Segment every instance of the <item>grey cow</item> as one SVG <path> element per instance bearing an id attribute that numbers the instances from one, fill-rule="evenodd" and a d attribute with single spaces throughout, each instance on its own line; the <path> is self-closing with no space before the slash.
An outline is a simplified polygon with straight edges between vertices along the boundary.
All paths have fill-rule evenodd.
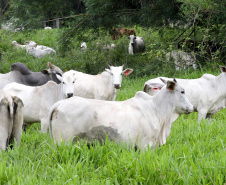
<path id="1" fill-rule="evenodd" d="M 145 44 L 143 38 L 141 37 L 139 37 L 135 35 L 130 35 L 128 38 L 130 39 L 129 48 L 129 54 L 133 54 L 131 55 L 135 54 L 133 53 L 144 52 L 145 48 Z"/>
<path id="2" fill-rule="evenodd" d="M 59 84 L 61 82 L 57 79 L 56 74 L 60 74 L 61 75 L 63 74 L 62 70 L 58 67 L 54 65 L 49 62 L 48 65 L 49 69 L 45 70 L 42 70 L 42 72 L 32 72 L 25 64 L 21 63 L 13 63 L 11 66 L 11 71 L 8 73 L 4 74 L 0 74 L 0 88 L 2 88 L 6 85 L 12 82 L 16 82 L 22 84 L 30 86 L 39 86 L 45 84 L 49 81 L 52 80 Z"/>

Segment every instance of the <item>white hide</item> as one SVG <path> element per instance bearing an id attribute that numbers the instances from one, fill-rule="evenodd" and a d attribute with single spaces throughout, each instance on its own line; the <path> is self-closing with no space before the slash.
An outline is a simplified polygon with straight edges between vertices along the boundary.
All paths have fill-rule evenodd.
<path id="1" fill-rule="evenodd" d="M 11 83 L 5 86 L 4 89 L 5 90 L 9 93 L 14 96 L 17 96 L 23 101 L 24 105 L 24 122 L 27 123 L 32 123 L 41 122 L 41 131 L 46 134 L 48 127 L 48 114 L 49 110 L 53 104 L 60 100 L 74 96 L 73 95 L 73 94 L 75 79 L 74 77 L 71 73 L 65 72 L 61 78 L 58 74 L 57 76 L 62 83 L 58 84 L 52 81 L 50 81 L 47 83 L 41 86 L 34 87 L 16 83 Z"/>
<path id="2" fill-rule="evenodd" d="M 82 42 L 81 45 L 81 50 L 84 51 L 87 49 L 87 45 L 86 42 Z"/>
<path id="3" fill-rule="evenodd" d="M 53 49 L 49 47 L 41 45 L 37 45 L 34 41 L 27 41 L 26 44 L 27 42 L 26 49 L 26 53 L 29 54 L 33 55 L 34 57 L 39 58 L 46 56 L 44 55 L 52 54 L 56 54 L 56 51 Z"/>
<path id="4" fill-rule="evenodd" d="M 185 90 L 187 96 L 189 100 L 193 105 L 196 112 L 197 110 L 198 114 L 198 120 L 200 121 L 215 114 L 223 108 L 225 108 L 226 102 L 226 88 L 225 84 L 226 78 L 226 69 L 225 67 L 221 67 L 221 69 L 222 73 L 216 77 L 214 79 L 214 76 L 209 74 L 204 74 L 201 78 L 195 79 L 177 79 L 177 80 Z M 156 81 L 160 81 L 158 82 L 163 84 L 163 82 L 159 79 L 161 78 L 165 80 L 170 80 L 170 78 L 162 77 L 158 77 L 159 78 L 149 80 L 145 83 L 151 83 L 152 80 Z M 152 95 L 154 94 L 149 94 Z"/>
<path id="5" fill-rule="evenodd" d="M 10 96 L 7 92 L 1 89 L 0 90 L 0 119 L 1 117 L 0 124 L 0 150 L 5 150 L 8 145 L 14 142 L 14 139 L 16 139 L 18 146 L 20 142 L 20 138 L 22 134 L 23 116 L 23 104 L 21 100 L 17 97 Z"/>
<path id="6" fill-rule="evenodd" d="M 86 98 L 95 99 L 106 100 L 115 101 L 118 89 L 120 89 L 122 80 L 122 75 L 129 75 L 134 70 L 130 69 L 127 69 L 123 70 L 123 66 L 117 66 L 119 67 L 111 66 L 110 65 L 110 69 L 106 69 L 106 71 L 101 73 L 102 74 L 95 75 L 91 75 L 76 71 L 72 70 L 68 71 L 74 74 L 76 79 L 76 83 L 74 85 L 74 95 Z"/>
<path id="7" fill-rule="evenodd" d="M 166 61 L 169 62 L 170 60 L 170 58 L 172 58 L 174 62 L 176 70 L 178 70 L 182 68 L 185 69 L 189 67 L 193 67 L 193 69 L 197 69 L 196 60 L 196 58 L 194 52 L 189 53 L 179 50 L 174 50 L 172 51 L 167 53 L 166 56 Z"/>
<path id="8" fill-rule="evenodd" d="M 134 35 L 130 35 L 128 38 L 130 39 L 129 48 L 128 47 L 129 51 L 129 54 L 133 54 L 132 55 L 139 52 L 144 52 L 145 48 L 145 46 L 144 41 L 142 37 L 139 37 Z"/>
<path id="9" fill-rule="evenodd" d="M 12 41 L 12 45 L 16 47 L 17 48 L 19 48 L 26 49 L 26 45 L 22 45 L 15 41 Z"/>
<path id="10" fill-rule="evenodd" d="M 166 143 L 166 137 L 169 133 L 171 124 L 175 119 L 174 114 L 189 113 L 193 111 L 193 107 L 185 95 L 183 89 L 175 82 L 169 81 L 162 91 L 157 94 L 153 97 L 143 92 L 138 92 L 133 98 L 123 101 L 115 101 L 117 102 L 89 99 L 74 96 L 69 100 L 63 100 L 58 102 L 51 107 L 49 114 L 50 136 L 60 144 L 63 138 L 67 143 L 72 137 L 75 142 L 80 138 L 85 140 L 86 138 L 88 143 L 92 143 L 95 139 L 99 141 L 105 140 L 107 134 L 109 140 L 112 140 L 120 144 L 120 142 L 134 145 L 141 148 L 145 149 L 149 146 L 154 148 L 158 141 L 160 146 Z"/>
<path id="11" fill-rule="evenodd" d="M 53 28 L 51 27 L 46 27 L 43 29 L 47 30 L 51 30 Z"/>

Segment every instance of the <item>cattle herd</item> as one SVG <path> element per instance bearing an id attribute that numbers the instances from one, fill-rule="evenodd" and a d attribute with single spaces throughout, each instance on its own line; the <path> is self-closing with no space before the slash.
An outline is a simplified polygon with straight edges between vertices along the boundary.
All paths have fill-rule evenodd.
<path id="1" fill-rule="evenodd" d="M 48 69 L 40 72 L 32 72 L 24 63 L 13 63 L 10 68 L 9 72 L 5 74 L 0 74 L 0 149 L 4 150 L 9 146 L 13 146 L 12 143 L 16 141 L 19 146 L 23 126 L 38 122 L 41 122 L 41 132 L 45 134 L 48 130 L 52 139 L 59 144 L 62 142 L 68 143 L 71 139 L 75 144 L 78 139 L 84 139 L 91 144 L 95 139 L 101 143 L 107 136 L 109 140 L 119 143 L 125 143 L 145 150 L 148 146 L 154 148 L 158 142 L 159 146 L 165 144 L 173 122 L 177 119 L 180 114 L 187 114 L 197 110 L 198 114 L 198 121 L 208 118 L 226 106 L 226 87 L 224 83 L 226 80 L 226 67 L 220 66 L 221 74 L 217 76 L 209 74 L 204 74 L 201 78 L 195 79 L 173 79 L 165 77 L 159 77 L 145 82 L 143 91 L 137 92 L 133 98 L 123 101 L 116 101 L 117 92 L 121 87 L 122 79 L 123 75 L 128 75 L 132 73 L 133 69 L 128 68 L 124 70 L 124 66 L 110 66 L 98 75 L 90 75 L 75 70 L 71 70 L 64 72 L 58 67 L 50 63 L 47 64 Z M 136 36 L 134 30 L 115 29 L 111 40 L 118 39 L 119 36 L 127 35 L 130 40 L 129 47 L 129 54 L 134 54 L 140 52 L 144 52 L 145 46 L 143 38 Z M 39 45 L 32 41 L 27 42 L 24 46 L 13 40 L 13 45 L 19 48 L 24 48 L 28 54 L 32 54 L 36 57 L 42 57 L 46 53 L 56 53 L 55 50 L 45 46 Z M 81 45 L 82 52 L 86 52 L 87 46 L 84 41 Z M 115 45 L 109 45 L 103 46 L 97 43 L 102 48 L 113 49 Z M 180 57 L 188 57 L 186 53 L 180 52 Z M 193 60 L 191 65 L 194 65 L 194 60 L 190 58 L 188 60 Z M 173 51 L 172 56 L 177 55 Z"/>

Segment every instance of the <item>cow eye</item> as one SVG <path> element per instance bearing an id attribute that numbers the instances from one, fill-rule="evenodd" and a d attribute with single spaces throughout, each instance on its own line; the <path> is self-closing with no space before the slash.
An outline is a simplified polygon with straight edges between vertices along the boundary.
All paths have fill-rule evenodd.
<path id="1" fill-rule="evenodd" d="M 185 94 L 185 91 L 181 91 L 182 94 Z"/>
<path id="2" fill-rule="evenodd" d="M 73 83 L 75 82 L 74 80 Z"/>
<path id="3" fill-rule="evenodd" d="M 62 83 L 65 84 L 65 82 Z"/>

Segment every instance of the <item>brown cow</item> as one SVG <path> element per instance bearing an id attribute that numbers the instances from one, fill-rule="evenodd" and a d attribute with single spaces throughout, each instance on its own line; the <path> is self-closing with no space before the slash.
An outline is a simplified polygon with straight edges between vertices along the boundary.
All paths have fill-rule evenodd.
<path id="1" fill-rule="evenodd" d="M 120 35 L 122 38 L 125 34 L 127 36 L 131 35 L 135 35 L 136 33 L 134 29 L 130 28 L 129 30 L 125 28 L 113 28 L 111 31 L 111 39 L 114 40 L 118 40 Z"/>

